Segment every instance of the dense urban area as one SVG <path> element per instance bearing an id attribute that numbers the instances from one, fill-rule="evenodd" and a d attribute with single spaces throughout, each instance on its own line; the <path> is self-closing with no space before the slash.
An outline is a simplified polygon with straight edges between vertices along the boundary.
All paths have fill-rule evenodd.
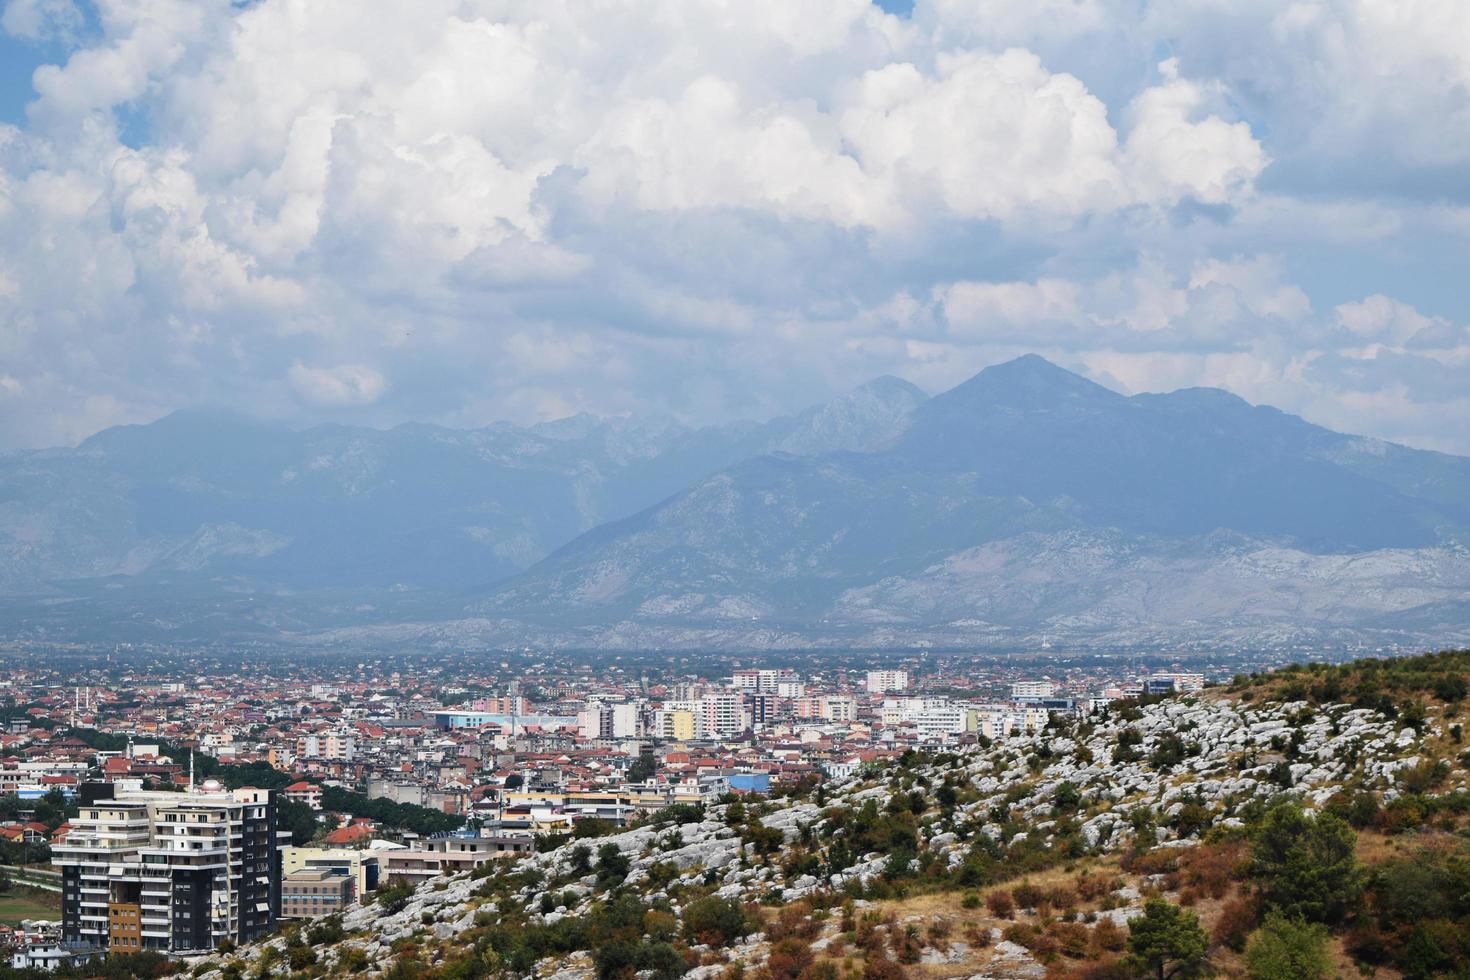
<path id="1" fill-rule="evenodd" d="M 0 936 L 13 970 L 89 974 L 110 963 L 127 975 L 157 975 L 174 963 L 244 948 L 314 921 L 318 943 L 341 939 L 343 916 L 399 913 L 423 885 L 441 894 L 455 882 L 502 879 L 506 869 L 564 854 L 597 886 L 629 871 L 617 845 L 591 846 L 671 821 L 674 852 L 716 812 L 734 826 L 742 804 L 788 814 L 913 770 L 917 760 L 972 759 L 1008 746 L 1043 746 L 1044 755 L 1012 775 L 973 781 L 1006 792 L 1010 805 L 980 811 L 1004 819 L 1053 755 L 1048 740 L 1129 720 L 1160 704 L 1188 704 L 1225 688 L 1246 689 L 1274 665 L 1237 655 L 1216 661 L 1067 656 L 1055 650 L 985 659 L 925 654 L 814 659 L 773 667 L 735 658 L 544 657 L 288 661 L 270 658 L 218 660 L 121 649 L 87 659 L 41 658 L 13 662 L 0 682 Z M 906 875 L 922 854 L 912 836 L 868 843 L 838 860 L 799 862 L 775 893 L 813 901 L 820 872 L 851 895 Z M 1164 724 L 1119 734 L 1112 765 L 1143 759 L 1163 770 L 1209 757 L 1189 735 L 1203 723 L 1170 715 Z M 1320 774 L 1304 763 L 1306 738 L 1272 716 L 1245 729 L 1266 731 L 1268 757 L 1249 755 L 1264 787 L 1307 787 Z M 928 811 L 925 786 L 946 813 L 973 787 L 909 774 L 883 810 Z M 811 824 L 756 819 L 739 831 L 762 858 L 792 843 L 810 845 Z M 1158 841 L 1171 846 L 1162 827 L 1178 828 L 1181 807 L 1202 840 L 1208 801 L 1197 795 L 1160 798 Z M 1046 949 L 1005 933 L 1021 959 L 982 975 L 1043 975 Z M 1362 709 L 1360 736 L 1422 733 L 1429 718 L 1388 700 L 1385 706 L 1400 717 L 1378 734 Z M 1082 856 L 1127 836 L 1108 811 L 1081 827 Z M 1047 803 L 1028 818 L 1078 809 L 1095 789 L 1070 774 L 1063 804 Z M 578 896 L 536 891 L 543 923 L 578 908 Z M 956 833 L 928 828 L 928 851 L 942 855 Z M 717 878 L 731 895 L 753 894 L 748 878 Z M 1464 695 L 1462 679 L 1435 693 L 1455 704 Z M 682 975 L 699 956 L 690 953 L 671 974 Z M 884 975 L 870 954 L 864 975 Z"/>

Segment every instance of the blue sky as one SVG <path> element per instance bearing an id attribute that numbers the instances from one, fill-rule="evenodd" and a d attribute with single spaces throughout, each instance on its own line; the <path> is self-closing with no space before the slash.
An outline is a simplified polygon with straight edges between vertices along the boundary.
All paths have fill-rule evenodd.
<path id="1" fill-rule="evenodd" d="M 107 425 L 151 419 L 181 406 L 218 405 L 302 424 L 326 420 L 382 425 L 413 419 L 463 426 L 590 412 L 660 414 L 700 423 L 791 411 L 885 373 L 940 391 L 990 364 L 1031 350 L 1128 392 L 1214 384 L 1341 430 L 1470 454 L 1470 295 L 1460 285 L 1470 246 L 1470 12 L 1463 0 L 1235 0 L 808 0 L 640 0 L 621 9 L 536 0 L 383 0 L 366 19 L 357 3 L 205 0 L 0 0 L 0 450 L 71 443 Z"/>
<path id="2" fill-rule="evenodd" d="M 24 124 L 25 106 L 35 96 L 30 82 L 33 71 L 42 64 L 53 63 L 65 54 L 60 45 L 42 44 L 0 34 L 0 121 L 16 125 Z"/>

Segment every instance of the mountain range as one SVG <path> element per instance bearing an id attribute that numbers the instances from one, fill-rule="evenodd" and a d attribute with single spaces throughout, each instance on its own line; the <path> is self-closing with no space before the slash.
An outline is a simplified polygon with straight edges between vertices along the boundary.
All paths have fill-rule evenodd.
<path id="1" fill-rule="evenodd" d="M 794 417 L 712 428 L 584 416 L 525 428 L 502 424 L 467 432 L 414 424 L 383 431 L 327 425 L 302 431 L 194 411 L 100 433 L 75 448 L 0 456 L 0 630 L 11 638 L 92 633 L 195 640 L 236 636 L 287 642 L 649 648 L 860 646 L 1018 647 L 1045 641 L 1126 647 L 1456 642 L 1470 635 L 1470 460 L 1337 433 L 1210 388 L 1126 397 L 1032 355 L 993 367 L 933 399 L 901 380 L 884 377 Z"/>

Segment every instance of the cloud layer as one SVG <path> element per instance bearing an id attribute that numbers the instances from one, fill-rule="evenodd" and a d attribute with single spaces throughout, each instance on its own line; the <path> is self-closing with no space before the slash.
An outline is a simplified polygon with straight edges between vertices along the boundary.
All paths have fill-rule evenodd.
<path id="1" fill-rule="evenodd" d="M 1470 226 L 1470 16 L 1461 0 L 1149 0 L 1029 0 L 919 0 L 910 18 L 890 16 L 866 0 L 598 0 L 421 0 L 363 5 L 342 0 L 8 0 L 0 25 L 16 42 L 62 46 L 68 56 L 36 70 L 24 121 L 0 127 L 0 447 L 51 445 L 188 404 L 218 404 L 299 420 L 487 422 L 593 412 L 660 411 L 702 421 L 790 409 L 886 371 L 936 390 L 1014 352 L 1038 350 L 1130 391 L 1215 383 L 1332 426 L 1470 453 L 1470 308 L 1435 272 L 1464 265 Z"/>

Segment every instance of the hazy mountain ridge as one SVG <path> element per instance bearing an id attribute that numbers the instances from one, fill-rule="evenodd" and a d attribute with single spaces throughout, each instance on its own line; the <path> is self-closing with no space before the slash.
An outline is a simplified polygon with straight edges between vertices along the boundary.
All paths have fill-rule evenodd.
<path id="1" fill-rule="evenodd" d="M 1210 389 L 1125 397 L 1032 356 L 987 370 L 919 407 L 889 447 L 873 453 L 761 458 L 739 464 L 630 519 L 595 529 L 472 607 L 497 618 L 590 628 L 595 646 L 616 633 L 643 632 L 652 645 L 692 630 L 727 631 L 740 619 L 826 638 L 888 630 L 898 643 L 924 642 L 931 634 L 983 644 L 1055 635 L 1077 640 L 1206 636 L 1212 630 L 1274 638 L 1284 631 L 1330 635 L 1373 634 L 1415 609 L 1427 636 L 1463 632 L 1462 603 L 1470 594 L 1470 515 L 1457 488 L 1470 485 L 1470 460 L 1365 442 Z"/>
<path id="2" fill-rule="evenodd" d="M 170 571 L 238 575 L 300 589 L 393 585 L 464 588 L 511 576 L 583 531 L 648 506 L 710 472 L 763 451 L 858 447 L 890 439 L 901 419 L 926 396 L 897 379 L 882 379 L 794 417 L 697 429 L 666 421 L 581 416 L 527 427 L 499 424 L 472 431 L 409 423 L 386 431 L 330 425 L 298 431 L 214 412 L 184 411 L 145 425 L 110 428 L 72 448 L 0 456 L 0 594 L 45 593 L 58 581 Z"/>
<path id="3" fill-rule="evenodd" d="M 1031 355 L 992 368 L 931 400 L 897 379 L 882 379 L 792 418 L 693 431 L 668 422 L 578 417 L 526 428 L 502 425 L 464 432 L 414 424 L 382 432 L 326 425 L 300 433 L 193 413 L 100 434 L 76 450 L 14 455 L 0 460 L 0 545 L 6 557 L 0 615 L 18 634 L 56 636 L 79 623 L 153 638 L 245 635 L 271 642 L 582 648 L 1020 647 L 1048 638 L 1082 647 L 1470 642 L 1470 460 L 1333 432 L 1220 391 L 1199 389 L 1126 397 Z M 57 596 L 47 605 L 15 597 L 40 582 Z"/>

